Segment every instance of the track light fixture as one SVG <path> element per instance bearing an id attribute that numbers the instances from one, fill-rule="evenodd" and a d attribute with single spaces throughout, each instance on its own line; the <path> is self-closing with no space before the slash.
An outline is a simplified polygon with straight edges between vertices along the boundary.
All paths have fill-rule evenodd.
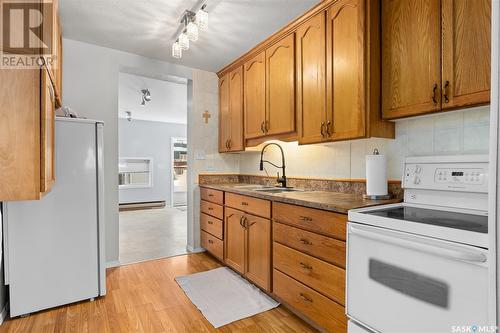
<path id="1" fill-rule="evenodd" d="M 187 51 L 190 46 L 190 42 L 194 42 L 198 40 L 200 31 L 208 31 L 208 13 L 206 10 L 206 4 L 203 4 L 196 14 L 193 11 L 187 10 L 184 13 L 181 20 L 182 28 L 181 32 L 175 41 L 172 45 L 172 57 L 179 59 L 182 57 L 182 51 Z"/>

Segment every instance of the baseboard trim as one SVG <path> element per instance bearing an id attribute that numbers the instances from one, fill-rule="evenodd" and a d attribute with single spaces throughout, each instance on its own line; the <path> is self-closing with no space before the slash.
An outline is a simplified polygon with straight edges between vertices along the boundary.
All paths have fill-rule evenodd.
<path id="1" fill-rule="evenodd" d="M 112 268 L 120 266 L 120 264 L 119 260 L 113 260 L 115 261 L 110 261 L 106 262 L 106 268 L 109 269 L 107 268 Z"/>
<path id="2" fill-rule="evenodd" d="M 8 316 L 9 302 L 7 302 L 4 307 L 0 314 L 0 324 L 1 326 L 7 317 Z"/>

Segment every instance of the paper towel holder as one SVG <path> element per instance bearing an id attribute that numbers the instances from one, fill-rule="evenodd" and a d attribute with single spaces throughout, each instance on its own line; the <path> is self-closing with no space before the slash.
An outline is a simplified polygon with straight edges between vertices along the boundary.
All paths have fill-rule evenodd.
<path id="1" fill-rule="evenodd" d="M 368 200 L 387 200 L 392 198 L 391 194 L 383 195 L 373 195 L 363 194 L 363 199 Z M 378 149 L 376 147 L 373 152 L 373 155 L 378 155 L 380 154 Z"/>

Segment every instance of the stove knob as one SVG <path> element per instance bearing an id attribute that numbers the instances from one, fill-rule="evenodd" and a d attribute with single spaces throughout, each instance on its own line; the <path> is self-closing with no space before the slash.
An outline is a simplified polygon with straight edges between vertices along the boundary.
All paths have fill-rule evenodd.
<path id="1" fill-rule="evenodd" d="M 414 181 L 413 181 L 415 185 L 420 184 L 420 177 L 419 176 L 415 176 L 414 179 Z"/>
<path id="2" fill-rule="evenodd" d="M 422 168 L 420 166 L 416 165 L 415 169 L 415 173 L 419 174 L 422 170 Z"/>

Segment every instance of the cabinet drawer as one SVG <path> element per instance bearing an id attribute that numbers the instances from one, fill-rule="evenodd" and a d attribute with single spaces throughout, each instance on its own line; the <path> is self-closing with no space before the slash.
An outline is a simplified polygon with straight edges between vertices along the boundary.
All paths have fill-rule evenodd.
<path id="1" fill-rule="evenodd" d="M 226 206 L 230 207 L 250 213 L 254 215 L 260 216 L 266 218 L 270 218 L 271 214 L 271 205 L 270 201 L 251 197 L 230 193 L 226 193 Z"/>
<path id="2" fill-rule="evenodd" d="M 344 240 L 346 239 L 346 233 L 347 215 L 293 205 L 280 203 L 275 203 L 273 206 L 273 220 L 279 222 L 322 234 L 339 239 Z"/>
<path id="3" fill-rule="evenodd" d="M 223 222 L 220 220 L 206 214 L 202 213 L 201 214 L 200 219 L 200 223 L 201 229 L 222 240 L 223 240 Z"/>
<path id="4" fill-rule="evenodd" d="M 224 192 L 222 191 L 206 188 L 200 188 L 200 195 L 201 199 L 207 201 L 215 203 L 223 206 L 224 200 L 223 201 L 224 196 Z"/>
<path id="5" fill-rule="evenodd" d="M 343 268 L 345 268 L 346 249 L 346 243 L 342 241 L 307 231 L 279 223 L 273 223 L 273 237 L 274 241 L 308 254 L 334 264 Z"/>
<path id="6" fill-rule="evenodd" d="M 343 305 L 345 304 L 345 270 L 285 246 L 275 242 L 273 244 L 273 264 L 275 268 L 301 282 L 328 297 Z"/>
<path id="7" fill-rule="evenodd" d="M 207 201 L 201 200 L 201 205 L 200 203 L 201 209 L 201 213 L 204 213 L 217 218 L 219 219 L 223 219 L 223 206 L 212 203 Z"/>
<path id="8" fill-rule="evenodd" d="M 204 248 L 213 255 L 222 261 L 223 261 L 223 241 L 202 230 L 201 233 L 201 246 Z"/>
<path id="9" fill-rule="evenodd" d="M 345 310 L 343 306 L 314 291 L 310 288 L 298 282 L 275 269 L 273 271 L 273 293 L 284 302 L 293 307 L 315 322 L 320 326 L 331 332 L 338 333 L 347 333 L 347 319 L 345 315 Z"/>

